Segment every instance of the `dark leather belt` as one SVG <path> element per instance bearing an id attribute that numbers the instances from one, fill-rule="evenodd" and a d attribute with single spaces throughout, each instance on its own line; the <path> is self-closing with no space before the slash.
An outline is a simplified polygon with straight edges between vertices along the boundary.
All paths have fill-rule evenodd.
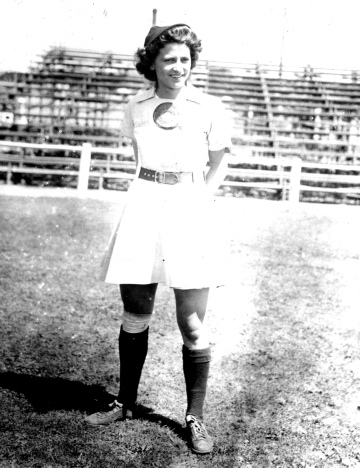
<path id="1" fill-rule="evenodd" d="M 180 183 L 193 182 L 194 180 L 193 176 L 193 172 L 173 172 L 157 171 L 141 167 L 140 169 L 139 178 L 142 179 L 154 182 L 161 184 L 165 184 L 174 185 Z"/>

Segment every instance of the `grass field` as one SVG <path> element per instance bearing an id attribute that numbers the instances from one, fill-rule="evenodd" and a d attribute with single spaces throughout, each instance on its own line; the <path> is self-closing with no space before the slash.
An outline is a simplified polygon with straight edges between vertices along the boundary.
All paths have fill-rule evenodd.
<path id="1" fill-rule="evenodd" d="M 139 392 L 140 419 L 117 423 L 109 428 L 88 427 L 83 422 L 83 416 L 118 391 L 117 342 L 121 309 L 117 287 L 97 282 L 97 276 L 102 255 L 124 199 L 120 194 L 118 200 L 36 196 L 37 191 L 29 191 L 27 196 L 0 195 L 0 320 L 0 468 L 21 467 L 43 468 L 232 467 L 360 467 L 360 327 L 359 299 L 360 283 L 360 213 L 358 207 L 300 204 L 297 209 L 289 210 L 286 203 L 243 199 L 220 199 L 216 202 L 231 245 L 230 283 L 212 293 L 207 321 L 213 349 L 213 357 L 206 408 L 207 427 L 216 441 L 212 455 L 199 457 L 189 451 L 183 433 L 185 394 L 182 372 L 180 335 L 176 327 L 173 293 L 165 287 L 160 287 L 156 303 L 156 313 L 151 328 L 149 351 Z"/>

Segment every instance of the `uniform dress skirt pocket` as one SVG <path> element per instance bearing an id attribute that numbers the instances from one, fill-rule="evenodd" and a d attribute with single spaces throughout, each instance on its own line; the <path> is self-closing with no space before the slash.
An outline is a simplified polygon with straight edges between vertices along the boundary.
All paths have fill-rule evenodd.
<path id="1" fill-rule="evenodd" d="M 221 285 L 225 283 L 225 268 L 227 249 L 216 214 L 216 202 L 209 194 L 205 183 L 185 183 L 173 185 L 158 184 L 140 179 L 135 179 L 129 189 L 127 201 L 119 222 L 113 233 L 102 264 L 100 279 L 108 283 L 121 284 L 139 284 L 164 283 L 171 287 L 185 289 L 194 289 Z"/>

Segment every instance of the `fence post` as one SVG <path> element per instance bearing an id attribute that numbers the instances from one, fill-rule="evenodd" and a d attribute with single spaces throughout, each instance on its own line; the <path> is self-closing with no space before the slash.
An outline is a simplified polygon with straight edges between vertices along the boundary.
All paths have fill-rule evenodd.
<path id="1" fill-rule="evenodd" d="M 292 203 L 298 203 L 300 199 L 300 190 L 301 170 L 302 162 L 301 158 L 295 156 L 292 160 L 291 173 L 290 177 L 289 198 L 289 202 Z"/>
<path id="2" fill-rule="evenodd" d="M 9 162 L 7 167 L 8 167 L 6 179 L 6 183 L 7 185 L 11 185 L 12 183 L 12 169 L 11 162 L 10 164 Z"/>
<path id="3" fill-rule="evenodd" d="M 99 180 L 99 184 L 98 189 L 101 190 L 103 189 L 103 184 L 104 180 L 103 173 L 104 171 L 102 167 L 100 169 Z"/>
<path id="4" fill-rule="evenodd" d="M 82 147 L 79 171 L 78 183 L 77 188 L 79 193 L 83 193 L 87 191 L 88 187 L 90 167 L 91 157 L 91 143 L 83 143 Z"/>

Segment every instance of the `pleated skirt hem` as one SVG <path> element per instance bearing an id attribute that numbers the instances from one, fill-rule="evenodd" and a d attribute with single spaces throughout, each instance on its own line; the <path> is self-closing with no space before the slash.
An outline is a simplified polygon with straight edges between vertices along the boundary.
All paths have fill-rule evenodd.
<path id="1" fill-rule="evenodd" d="M 100 280 L 112 284 L 140 284 L 163 283 L 173 288 L 186 289 L 199 289 L 224 285 L 226 281 L 226 264 L 227 250 L 216 215 L 216 207 L 204 184 L 180 184 L 173 186 L 160 185 L 137 179 L 132 184 L 129 190 L 126 204 L 111 238 L 101 266 Z"/>

